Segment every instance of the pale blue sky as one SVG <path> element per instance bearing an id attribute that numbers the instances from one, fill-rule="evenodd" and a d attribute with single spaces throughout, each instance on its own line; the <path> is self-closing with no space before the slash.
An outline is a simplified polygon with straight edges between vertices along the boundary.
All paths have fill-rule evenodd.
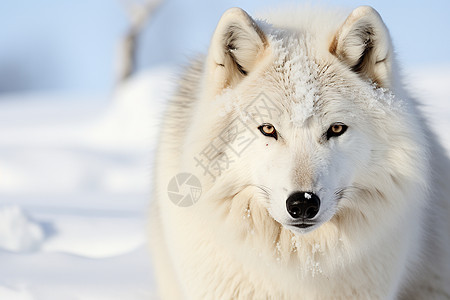
<path id="1" fill-rule="evenodd" d="M 117 42 L 125 31 L 127 22 L 120 0 L 42 0 L 38 1 L 26 0 L 0 1 L 0 92 L 37 91 L 107 92 L 113 85 Z M 223 0 L 207 1 L 167 0 L 143 33 L 140 42 L 139 57 L 139 68 L 144 69 L 155 65 L 167 63 L 176 64 L 184 61 L 186 57 L 197 52 L 206 50 L 210 36 L 222 12 L 230 7 L 239 6 L 251 13 L 259 9 L 275 5 L 278 1 L 268 0 L 227 1 Z M 371 5 L 379 11 L 389 28 L 402 64 L 408 68 L 416 66 L 450 64 L 450 36 L 447 32 L 450 28 L 450 0 L 432 1 L 386 1 L 324 0 L 319 3 L 352 8 L 362 5 Z"/>

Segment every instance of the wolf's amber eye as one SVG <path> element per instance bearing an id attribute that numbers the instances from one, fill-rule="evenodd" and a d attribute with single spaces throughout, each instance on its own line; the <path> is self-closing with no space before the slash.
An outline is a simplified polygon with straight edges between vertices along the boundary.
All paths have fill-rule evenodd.
<path id="1" fill-rule="evenodd" d="M 261 124 L 258 128 L 263 135 L 275 138 L 277 141 L 277 133 L 274 126 L 273 125 L 268 123 Z"/>
<path id="2" fill-rule="evenodd" d="M 342 123 L 333 123 L 329 128 L 326 134 L 328 140 L 329 139 L 332 137 L 334 137 L 342 135 L 347 130 L 348 126 Z"/>

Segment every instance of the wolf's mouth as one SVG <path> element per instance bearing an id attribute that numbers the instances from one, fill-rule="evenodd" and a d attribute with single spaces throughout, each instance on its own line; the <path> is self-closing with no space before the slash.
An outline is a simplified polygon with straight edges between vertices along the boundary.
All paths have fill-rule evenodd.
<path id="1" fill-rule="evenodd" d="M 300 224 L 292 224 L 292 226 L 300 228 L 304 229 L 302 228 L 307 228 L 312 226 L 315 224 L 302 223 L 298 223 Z"/>

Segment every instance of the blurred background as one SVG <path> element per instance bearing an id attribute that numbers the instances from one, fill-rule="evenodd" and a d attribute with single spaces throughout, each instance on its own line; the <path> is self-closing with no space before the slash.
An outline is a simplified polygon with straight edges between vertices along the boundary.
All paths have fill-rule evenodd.
<path id="1" fill-rule="evenodd" d="M 162 112 L 180 65 L 197 52 L 205 53 L 212 33 L 221 15 L 228 7 L 239 6 L 251 14 L 279 5 L 281 1 L 239 1 L 125 0 L 57 1 L 5 0 L 0 2 L 0 266 L 0 299 L 146 299 L 154 297 L 154 282 L 146 246 L 146 215 L 150 201 L 152 158 Z M 313 4 L 339 6 L 350 10 L 360 5 L 370 5 L 378 10 L 390 30 L 407 84 L 424 105 L 424 110 L 446 147 L 450 149 L 450 35 L 450 2 L 446 0 L 422 1 L 381 1 L 325 0 Z"/>

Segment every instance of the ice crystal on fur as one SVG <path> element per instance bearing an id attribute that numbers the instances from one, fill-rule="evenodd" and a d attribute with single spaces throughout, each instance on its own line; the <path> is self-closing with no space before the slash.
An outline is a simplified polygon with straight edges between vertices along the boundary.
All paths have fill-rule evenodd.
<path id="1" fill-rule="evenodd" d="M 249 219 L 251 216 L 251 212 L 250 208 L 246 208 L 244 214 L 243 218 L 245 219 Z"/>
<path id="2" fill-rule="evenodd" d="M 318 65 L 308 55 L 308 50 L 307 44 L 311 42 L 308 36 L 298 36 L 294 35 L 286 37 L 282 40 L 278 40 L 274 37 L 273 47 L 279 59 L 274 62 L 277 72 L 283 77 L 279 80 L 285 84 L 285 91 L 286 95 L 292 102 L 292 112 L 291 119 L 292 123 L 298 126 L 302 126 L 306 120 L 315 114 L 315 106 L 319 98 L 320 90 L 316 79 L 317 75 Z"/>

